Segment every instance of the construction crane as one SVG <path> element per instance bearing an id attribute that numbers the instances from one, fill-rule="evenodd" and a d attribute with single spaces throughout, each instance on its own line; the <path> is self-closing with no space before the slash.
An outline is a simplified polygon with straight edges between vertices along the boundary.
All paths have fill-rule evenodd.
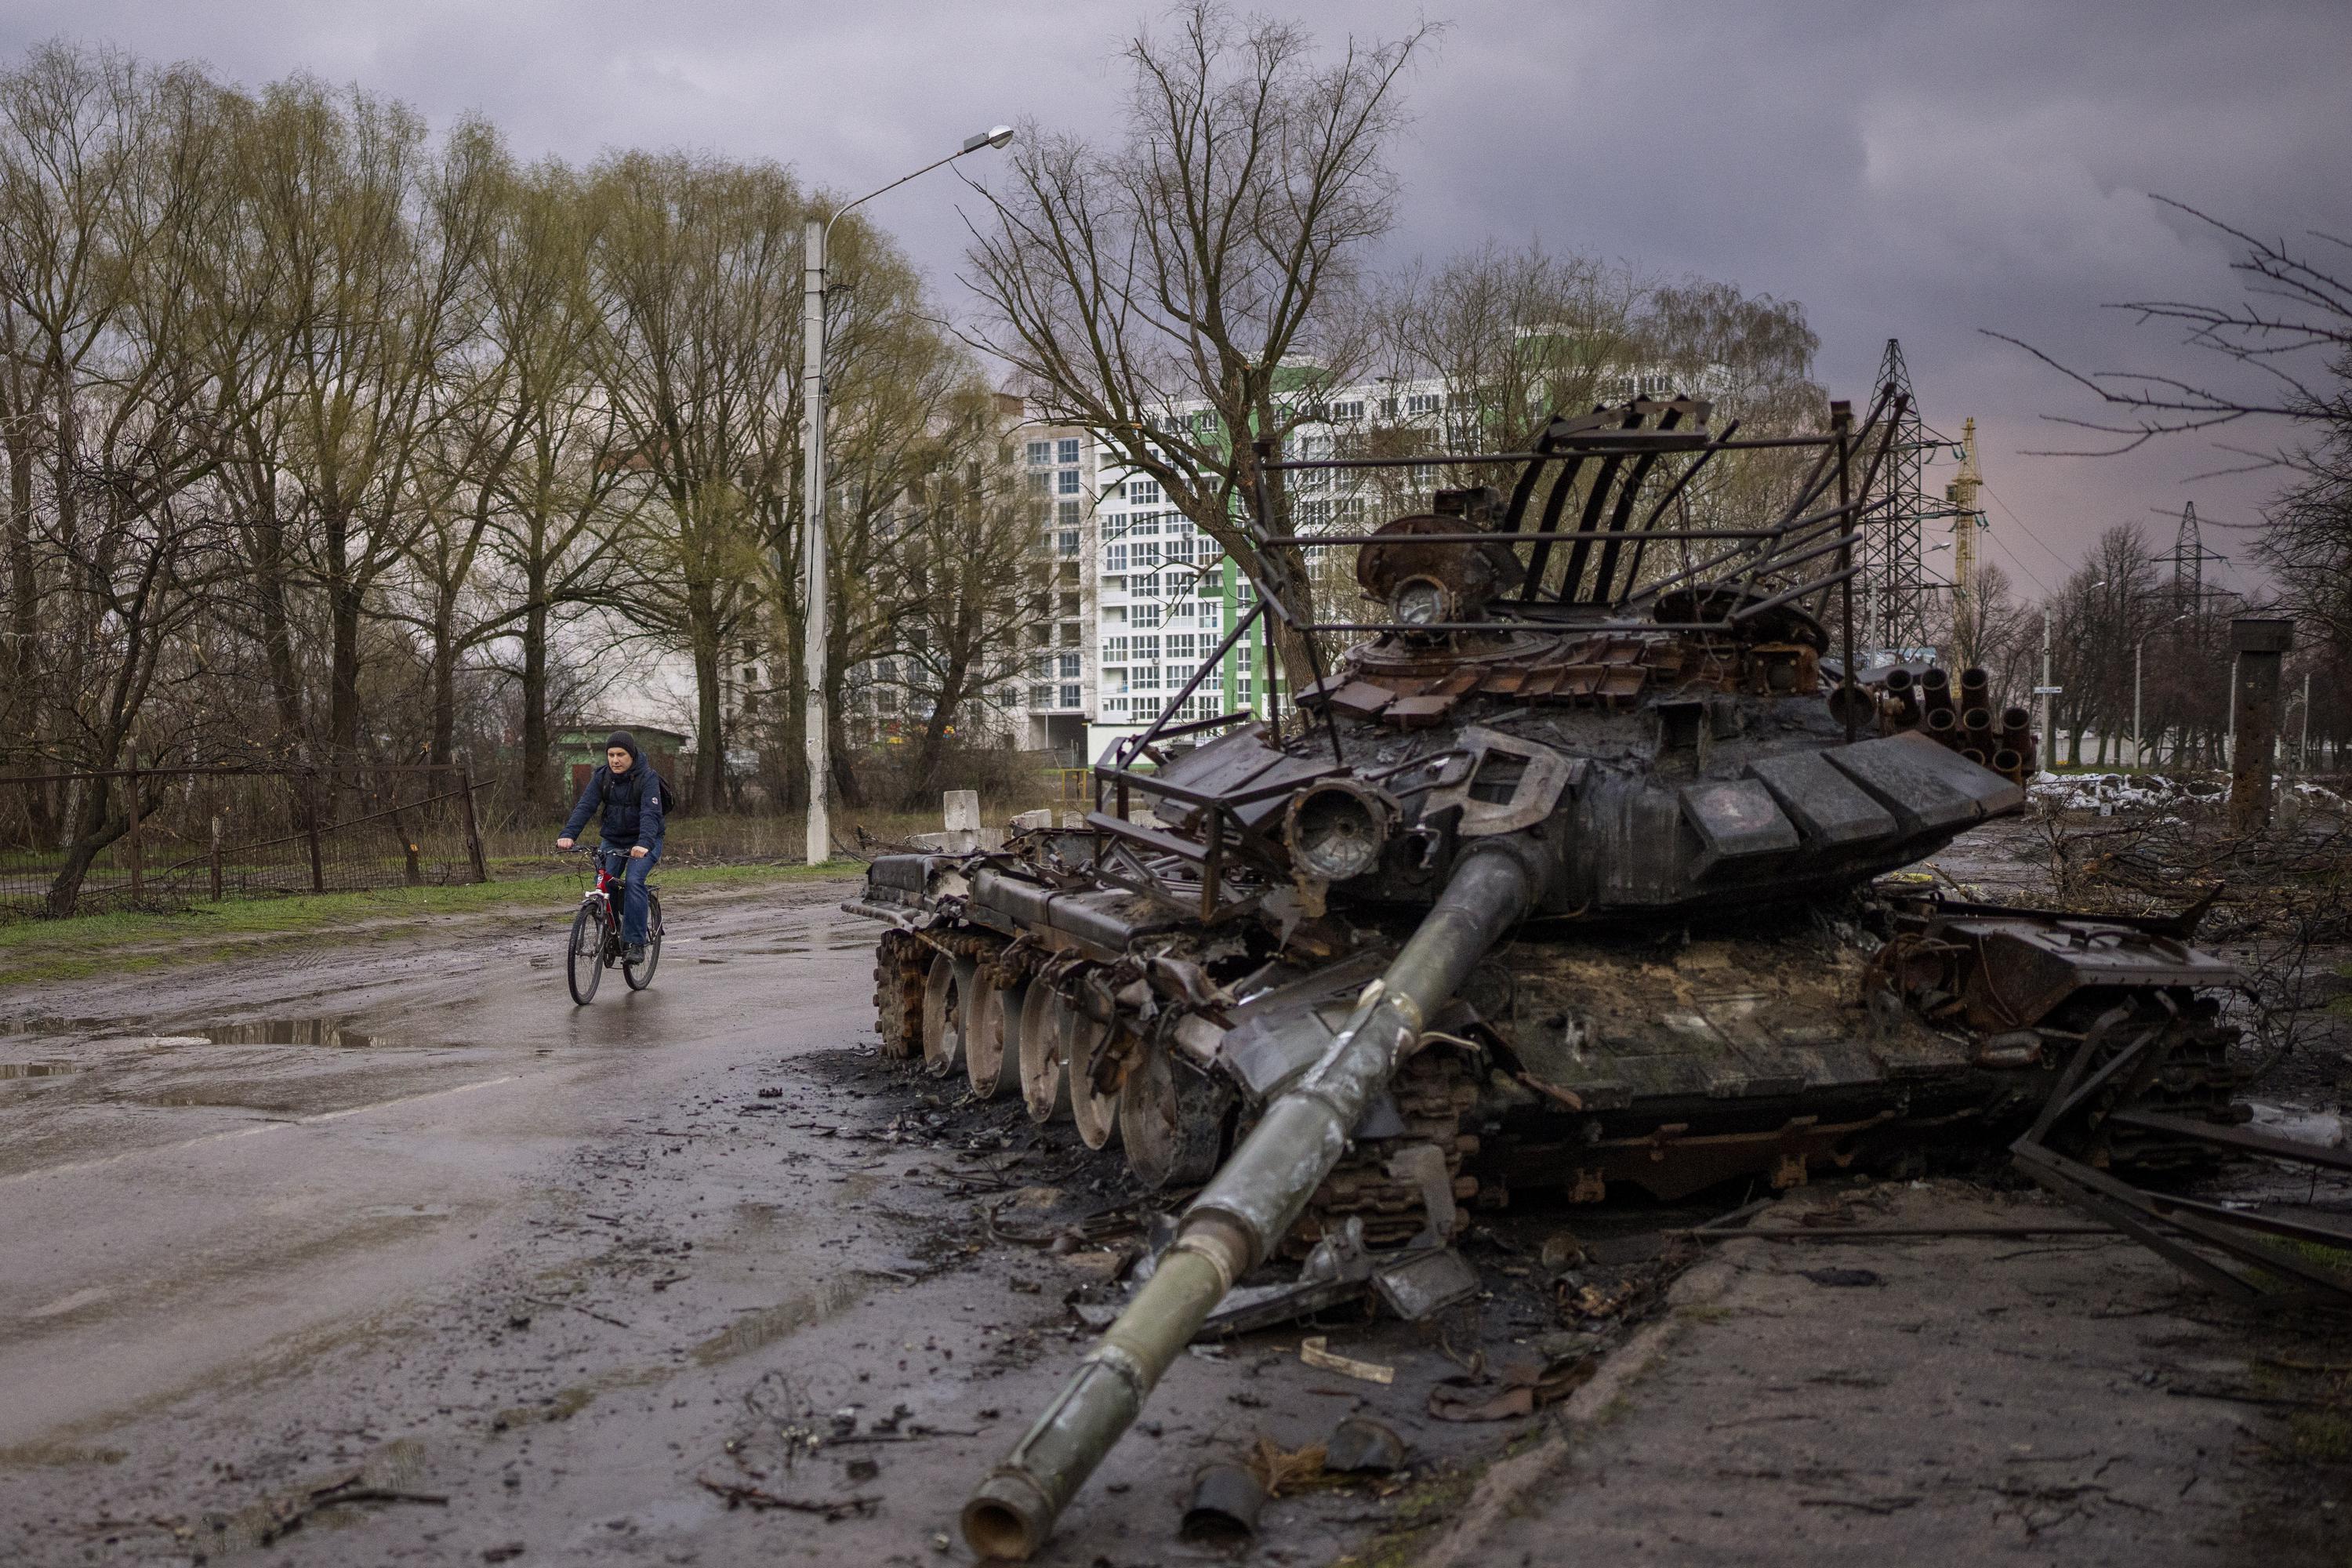
<path id="1" fill-rule="evenodd" d="M 1965 420 L 1959 449 L 1960 467 L 1957 475 L 1946 487 L 1947 513 L 1951 519 L 1954 560 L 1952 586 L 1955 625 L 1963 624 L 1976 585 L 1976 531 L 1990 525 L 1978 505 L 1978 493 L 1983 483 L 1975 444 L 1975 422 L 1971 416 Z"/>

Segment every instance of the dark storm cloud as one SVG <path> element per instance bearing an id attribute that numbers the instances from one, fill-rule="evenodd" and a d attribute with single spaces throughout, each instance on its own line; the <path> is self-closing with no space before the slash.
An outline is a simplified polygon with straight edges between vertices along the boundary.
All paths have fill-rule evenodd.
<path id="1" fill-rule="evenodd" d="M 2144 296 L 2231 297 L 2227 245 L 2148 198 L 2164 193 L 2263 235 L 2352 229 L 2343 154 L 2352 143 L 2352 8 L 2334 4 L 1599 5 L 1298 3 L 1276 6 L 1323 34 L 1395 35 L 1428 13 L 1451 24 L 1410 85 L 1416 122 L 1398 159 L 1407 189 L 1396 257 L 1534 238 L 1623 259 L 1653 276 L 1698 273 L 1803 301 L 1823 341 L 1822 375 L 1837 395 L 1864 399 L 1885 337 L 1902 337 L 1930 423 L 1952 432 L 1975 414 L 1994 496 L 1995 554 L 2047 583 L 2072 556 L 2101 528 L 2195 496 L 2203 512 L 2250 518 L 2267 484 L 2180 481 L 2215 460 L 2190 444 L 2108 462 L 2027 458 L 2024 449 L 2069 443 L 2034 416 L 2090 411 L 2053 378 L 1978 330 L 2007 330 L 2095 366 L 2197 364 L 2098 306 Z M 1121 109 L 1120 42 L 1146 10 L 1097 5 L 678 4 L 658 8 L 594 0 L 352 5 L 281 0 L 18 0 L 0 16 L 0 50 L 56 35 L 119 43 L 155 58 L 196 58 L 248 84 L 299 69 L 408 99 L 439 121 L 478 109 L 524 153 L 587 159 L 610 147 L 681 145 L 777 160 L 836 191 L 878 184 L 998 120 L 1108 132 Z M 962 192 L 943 182 L 894 195 L 877 213 L 924 264 L 952 307 Z"/>

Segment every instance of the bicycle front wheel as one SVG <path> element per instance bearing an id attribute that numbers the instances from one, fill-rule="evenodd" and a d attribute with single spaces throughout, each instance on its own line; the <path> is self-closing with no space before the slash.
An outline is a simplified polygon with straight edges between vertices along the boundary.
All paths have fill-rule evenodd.
<path id="1" fill-rule="evenodd" d="M 645 959 L 641 964 L 624 963 L 625 980 L 631 990 L 642 990 L 651 984 L 660 954 L 663 936 L 661 911 L 658 897 L 648 889 L 647 938 Z"/>
<path id="2" fill-rule="evenodd" d="M 571 994 L 576 1005 L 590 1004 L 601 981 L 604 933 L 601 911 L 594 903 L 583 902 L 572 928 L 567 956 L 567 979 Z"/>

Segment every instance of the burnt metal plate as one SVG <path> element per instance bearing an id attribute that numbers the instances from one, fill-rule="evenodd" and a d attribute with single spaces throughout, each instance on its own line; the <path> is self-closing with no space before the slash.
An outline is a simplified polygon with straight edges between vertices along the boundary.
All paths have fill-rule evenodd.
<path id="1" fill-rule="evenodd" d="M 1759 760 L 1748 766 L 1748 775 L 1762 784 L 1807 838 L 1824 847 L 1834 848 L 1896 836 L 1897 820 L 1819 752 L 1804 752 Z"/>
<path id="2" fill-rule="evenodd" d="M 1699 835 L 1707 850 L 1702 873 L 1736 861 L 1743 870 L 1768 864 L 1797 848 L 1801 841 L 1796 827 L 1781 813 L 1770 791 L 1758 780 L 1689 784 L 1679 791 L 1683 815 Z"/>
<path id="3" fill-rule="evenodd" d="M 1907 835 L 1956 830 L 1988 816 L 2005 814 L 2022 806 L 2023 788 L 1919 733 L 1907 732 L 1843 747 L 1822 753 L 1828 762 L 1894 813 Z"/>
<path id="4" fill-rule="evenodd" d="M 1395 1261 L 1375 1261 L 1371 1285 L 1383 1304 L 1406 1322 L 1418 1322 L 1476 1294 L 1483 1284 L 1476 1269 L 1450 1247 L 1425 1250 Z"/>

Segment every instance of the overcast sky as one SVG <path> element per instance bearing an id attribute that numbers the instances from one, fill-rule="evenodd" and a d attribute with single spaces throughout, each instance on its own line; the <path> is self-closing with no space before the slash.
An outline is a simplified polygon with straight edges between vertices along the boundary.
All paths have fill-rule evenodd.
<path id="1" fill-rule="evenodd" d="M 2271 480 L 2184 480 L 2219 459 L 2192 441 L 2106 461 L 2023 455 L 2065 440 L 2036 416 L 2092 411 L 2055 378 L 1979 330 L 2010 331 L 2093 366 L 2210 369 L 2099 305 L 2142 297 L 2233 298 L 2227 244 L 2147 199 L 2160 192 L 2265 236 L 2352 232 L 2352 6 L 2336 0 L 2185 4 L 1961 0 L 1927 4 L 1601 4 L 1291 0 L 1273 8 L 1325 37 L 1396 35 L 1424 16 L 1449 26 L 1409 85 L 1415 124 L 1398 153 L 1407 194 L 1396 258 L 1530 238 L 1623 260 L 1652 275 L 1702 274 L 1801 301 L 1823 342 L 1819 373 L 1833 395 L 1865 403 L 1885 338 L 1901 338 L 1929 425 L 1957 437 L 1964 416 L 1977 416 L 1997 559 L 2032 594 L 2112 522 L 2144 521 L 2167 545 L 2182 500 L 2218 521 L 2252 521 Z M 1156 10 L 1125 4 L 806 4 L 802 0 L 12 0 L 0 9 L 0 53 L 50 37 L 118 43 L 158 59 L 195 58 L 249 86 L 298 70 L 405 98 L 440 122 L 468 109 L 495 119 L 520 152 L 585 160 L 608 148 L 685 146 L 781 161 L 819 186 L 862 193 L 1002 121 L 1112 132 L 1122 110 L 1121 42 Z M 940 175 L 891 195 L 875 208 L 957 309 L 961 187 Z M 2209 530 L 2209 547 L 2242 553 L 2242 541 Z"/>

